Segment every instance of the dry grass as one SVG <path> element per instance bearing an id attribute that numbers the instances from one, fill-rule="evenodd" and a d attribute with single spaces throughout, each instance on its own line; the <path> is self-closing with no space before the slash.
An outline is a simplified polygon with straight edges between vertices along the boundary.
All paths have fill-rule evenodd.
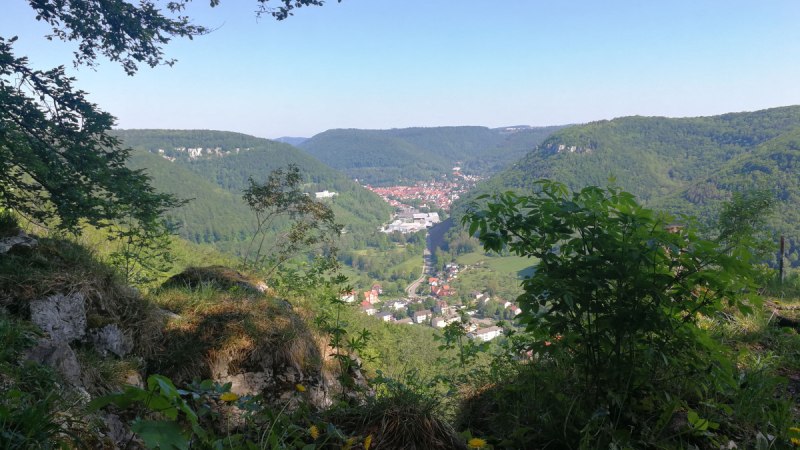
<path id="1" fill-rule="evenodd" d="M 325 341 L 307 327 L 306 321 L 286 302 L 254 290 L 238 288 L 243 275 L 230 269 L 218 268 L 192 268 L 172 279 L 153 295 L 153 302 L 175 314 L 166 325 L 163 339 L 157 353 L 148 362 L 149 371 L 165 374 L 178 382 L 215 377 L 244 372 L 277 372 L 289 366 L 300 372 L 319 372 L 322 366 L 324 348 L 318 344 Z"/>
<path id="2" fill-rule="evenodd" d="M 434 450 L 463 449 L 467 448 L 462 439 L 453 428 L 438 412 L 439 403 L 433 395 L 416 392 L 405 386 L 392 386 L 381 397 L 368 399 L 366 404 L 351 408 L 335 410 L 331 411 L 331 421 L 350 433 L 363 436 L 372 435 L 374 448 Z"/>
<path id="3" fill-rule="evenodd" d="M 163 283 L 163 287 L 167 288 L 174 287 L 182 287 L 190 289 L 196 289 L 203 286 L 211 286 L 218 290 L 226 291 L 230 290 L 232 291 L 243 290 L 252 293 L 263 293 L 267 290 L 267 286 L 263 281 L 230 268 L 222 266 L 209 266 L 207 267 L 189 267 L 182 272 L 173 276 Z"/>
<path id="4" fill-rule="evenodd" d="M 76 352 L 82 369 L 81 376 L 81 381 L 91 395 L 94 397 L 119 391 L 134 378 L 134 376 L 139 370 L 139 364 L 135 361 L 131 359 L 102 358 L 94 352 L 82 349 Z"/>
<path id="5" fill-rule="evenodd" d="M 87 300 L 86 311 L 90 327 L 98 327 L 111 323 L 117 324 L 134 342 L 134 352 L 143 356 L 149 355 L 155 342 L 160 339 L 163 320 L 157 310 L 136 291 L 123 283 L 114 270 L 101 262 L 89 249 L 64 239 L 40 238 L 38 247 L 31 253 L 24 255 L 6 255 L 0 262 L 0 304 L 16 315 L 27 318 L 31 301 L 55 294 L 69 295 L 81 292 Z"/>

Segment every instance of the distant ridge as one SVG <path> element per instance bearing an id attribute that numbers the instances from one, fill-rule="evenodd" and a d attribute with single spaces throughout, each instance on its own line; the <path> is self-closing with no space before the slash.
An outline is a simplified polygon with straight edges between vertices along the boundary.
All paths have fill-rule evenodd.
<path id="1" fill-rule="evenodd" d="M 731 197 L 731 192 L 761 186 L 772 189 L 781 204 L 770 225 L 774 233 L 786 235 L 790 242 L 789 259 L 795 265 L 800 265 L 800 106 L 788 106 L 752 112 L 732 113 L 715 116 L 688 118 L 674 118 L 633 116 L 595 122 L 561 129 L 544 140 L 510 168 L 498 174 L 478 187 L 469 198 L 485 193 L 514 189 L 524 191 L 532 189 L 534 181 L 545 178 L 561 181 L 575 190 L 591 184 L 605 186 L 612 175 L 618 185 L 634 194 L 650 206 L 678 213 L 688 213 L 710 221 L 715 217 L 720 203 Z M 469 199 L 462 199 L 457 210 Z"/>
<path id="2" fill-rule="evenodd" d="M 294 146 L 298 146 L 309 139 L 310 138 L 302 137 L 293 137 L 283 136 L 273 140 L 280 142 L 289 144 Z"/>
<path id="3" fill-rule="evenodd" d="M 323 132 L 302 143 L 300 147 L 332 167 L 341 170 L 364 184 L 382 185 L 406 183 L 433 179 L 451 171 L 454 165 L 458 164 L 464 172 L 486 175 L 497 172 L 524 155 L 560 127 L 531 127 L 525 126 L 496 129 L 476 126 L 454 127 L 422 127 L 380 130 L 336 129 Z"/>
<path id="4" fill-rule="evenodd" d="M 128 161 L 131 167 L 145 170 L 153 179 L 153 185 L 159 190 L 195 200 L 183 207 L 169 213 L 169 218 L 180 225 L 179 233 L 190 241 L 213 244 L 223 250 L 235 252 L 247 241 L 253 230 L 253 216 L 241 197 L 250 177 L 258 181 L 264 180 L 272 170 L 295 164 L 302 169 L 307 178 L 305 190 L 310 193 L 326 190 L 337 192 L 336 197 L 331 202 L 338 221 L 346 226 L 349 231 L 372 232 L 389 217 L 392 208 L 376 195 L 355 183 L 343 174 L 327 166 L 303 151 L 288 144 L 238 133 L 206 130 L 116 130 L 113 134 L 135 150 Z"/>

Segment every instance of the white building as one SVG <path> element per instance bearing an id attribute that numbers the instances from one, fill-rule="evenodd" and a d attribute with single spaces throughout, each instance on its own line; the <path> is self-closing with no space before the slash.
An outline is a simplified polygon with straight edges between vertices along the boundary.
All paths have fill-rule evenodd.
<path id="1" fill-rule="evenodd" d="M 429 319 L 431 314 L 430 311 L 424 310 L 420 311 L 416 311 L 413 315 L 413 318 L 416 323 L 420 324 L 424 322 Z"/>
<path id="2" fill-rule="evenodd" d="M 502 328 L 495 326 L 490 327 L 477 330 L 470 335 L 475 339 L 479 339 L 485 342 L 493 339 L 501 335 L 502 335 Z"/>
<path id="3" fill-rule="evenodd" d="M 319 199 L 326 198 L 331 198 L 336 196 L 339 194 L 336 192 L 332 192 L 325 190 L 324 191 L 318 192 L 315 193 L 315 198 Z"/>

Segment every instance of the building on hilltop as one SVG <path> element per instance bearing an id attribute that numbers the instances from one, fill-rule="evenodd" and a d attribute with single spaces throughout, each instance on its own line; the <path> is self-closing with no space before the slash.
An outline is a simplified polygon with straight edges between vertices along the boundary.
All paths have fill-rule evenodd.
<path id="1" fill-rule="evenodd" d="M 315 198 L 319 199 L 326 198 L 332 198 L 338 195 L 338 193 L 336 192 L 332 192 L 325 190 L 324 190 L 320 192 L 315 192 Z"/>

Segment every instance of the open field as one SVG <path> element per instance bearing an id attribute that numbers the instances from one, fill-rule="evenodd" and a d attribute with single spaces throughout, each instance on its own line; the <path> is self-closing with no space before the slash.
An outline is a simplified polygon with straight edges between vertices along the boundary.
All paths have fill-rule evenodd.
<path id="1" fill-rule="evenodd" d="M 487 256 L 482 252 L 474 252 L 460 255 L 459 255 L 455 262 L 466 265 L 473 265 L 479 262 L 483 262 L 486 267 L 497 272 L 507 274 L 512 274 L 516 273 L 522 276 L 526 275 L 530 273 L 530 267 L 536 263 L 536 259 L 516 256 L 506 256 L 502 257 L 492 256 Z"/>

